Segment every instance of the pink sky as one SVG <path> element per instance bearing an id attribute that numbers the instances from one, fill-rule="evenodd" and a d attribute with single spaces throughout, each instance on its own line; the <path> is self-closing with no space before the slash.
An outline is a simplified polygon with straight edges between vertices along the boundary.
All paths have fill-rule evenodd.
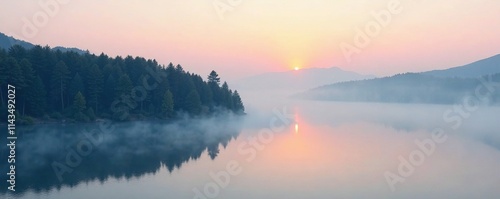
<path id="1" fill-rule="evenodd" d="M 162 64 L 174 63 L 183 65 L 185 69 L 203 75 L 214 69 L 228 80 L 265 72 L 290 70 L 296 67 L 328 67 L 335 66 L 364 74 L 387 75 L 403 72 L 445 68 L 465 64 L 500 53 L 500 1 L 492 0 L 465 1 L 447 0 L 436 1 L 424 0 L 239 0 L 185 0 L 181 1 L 165 0 L 88 0 L 84 1 L 70 0 L 20 0 L 3 2 L 0 8 L 0 32 L 34 43 L 43 45 L 77 47 L 98 54 L 102 52 L 112 56 L 129 54 L 158 60 Z M 364 30 L 367 25 L 378 23 L 372 13 L 390 12 L 392 8 L 401 11 L 390 14 L 391 20 L 379 30 L 377 35 L 369 38 L 370 43 L 358 49 L 358 53 L 351 56 L 350 63 L 339 46 L 343 43 L 355 46 L 353 41 L 358 33 L 357 28 Z M 27 35 L 23 31 L 26 21 L 33 23 L 37 30 L 37 34 Z M 232 10 L 217 13 L 214 2 Z M 56 3 L 45 9 L 38 2 Z"/>

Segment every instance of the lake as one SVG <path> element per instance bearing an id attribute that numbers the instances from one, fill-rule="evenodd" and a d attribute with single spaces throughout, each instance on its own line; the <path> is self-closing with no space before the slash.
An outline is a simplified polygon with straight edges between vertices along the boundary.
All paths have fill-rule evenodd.
<path id="1" fill-rule="evenodd" d="M 380 198 L 496 198 L 500 193 L 500 134 L 499 107 L 478 106 L 477 110 L 459 112 L 451 105 L 397 104 L 327 102 L 290 100 L 283 98 L 253 98 L 249 96 L 252 102 L 247 107 L 248 116 L 242 117 L 223 115 L 210 119 L 187 119 L 168 124 L 157 122 L 139 122 L 92 124 L 42 125 L 19 129 L 20 136 L 17 144 L 16 195 L 7 194 L 6 188 L 0 194 L 2 198 L 141 198 L 195 198 L 248 199 L 261 198 L 278 199 Z M 3 174 L 4 188 L 7 176 Z M 3 143 L 2 152 L 8 151 Z M 9 169 L 2 166 L 4 173 Z M 8 158 L 3 152 L 2 159 Z"/>

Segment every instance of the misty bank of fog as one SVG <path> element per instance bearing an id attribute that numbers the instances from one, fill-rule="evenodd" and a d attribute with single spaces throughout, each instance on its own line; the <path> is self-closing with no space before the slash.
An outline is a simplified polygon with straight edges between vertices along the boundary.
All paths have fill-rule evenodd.
<path id="1" fill-rule="evenodd" d="M 247 114 L 245 121 L 245 128 L 253 128 L 241 137 L 256 136 L 261 128 L 270 128 L 271 118 L 276 117 L 272 110 L 286 108 L 289 114 L 293 115 L 300 130 L 297 135 L 291 135 L 290 131 L 276 132 L 277 144 L 288 141 L 292 143 L 311 141 L 294 147 L 309 147 L 302 149 L 276 149 L 276 154 L 270 151 L 263 151 L 273 157 L 286 157 L 291 154 L 282 154 L 281 150 L 296 151 L 292 162 L 282 159 L 287 163 L 282 167 L 301 167 L 296 169 L 275 170 L 267 174 L 278 178 L 290 175 L 303 182 L 305 187 L 296 186 L 294 191 L 286 191 L 284 187 L 272 186 L 281 191 L 271 191 L 264 193 L 254 193 L 251 198 L 283 198 L 282 192 L 288 192 L 287 198 L 443 198 L 496 198 L 500 193 L 496 187 L 500 182 L 500 173 L 497 169 L 500 165 L 500 106 L 481 104 L 474 110 L 469 110 L 459 103 L 455 104 L 382 103 L 368 102 L 348 102 L 301 100 L 288 97 L 301 90 L 246 91 L 242 90 L 242 96 L 246 101 Z M 399 156 L 406 157 L 419 147 L 415 145 L 415 140 L 423 140 L 431 138 L 435 129 L 442 129 L 448 138 L 445 143 L 437 145 L 436 152 L 427 158 L 423 165 L 415 169 L 415 174 L 407 178 L 405 183 L 397 184 L 397 192 L 391 192 L 383 176 L 386 171 L 397 172 Z M 314 174 L 325 177 L 315 177 L 300 173 L 310 173 L 311 169 L 319 171 Z M 281 182 L 271 180 L 270 184 Z M 271 156 L 267 161 L 273 161 Z M 286 181 L 295 181 L 291 178 Z"/>
<path id="2" fill-rule="evenodd" d="M 500 113 L 500 106 L 486 104 L 484 103 L 473 104 L 478 107 L 470 112 L 462 103 L 442 104 L 400 103 L 324 101 L 297 99 L 292 96 L 304 90 L 283 89 L 270 91 L 261 90 L 257 91 L 242 91 L 242 96 L 246 101 L 246 109 L 248 114 L 245 119 L 245 123 L 251 128 L 264 128 L 269 127 L 270 119 L 276 115 L 273 112 L 274 108 L 281 111 L 285 108 L 289 113 L 298 116 L 298 122 L 306 122 L 312 125 L 326 125 L 337 126 L 345 124 L 370 123 L 390 127 L 395 129 L 404 133 L 421 130 L 430 131 L 436 128 L 442 128 L 453 134 L 481 140 L 499 149 L 500 149 L 500 119 L 498 116 Z M 459 128 L 454 128 L 457 124 Z"/>
<path id="3" fill-rule="evenodd" d="M 460 119 L 461 123 L 457 129 L 452 128 L 460 114 L 450 105 L 339 102 L 300 100 L 289 98 L 297 90 L 257 90 L 249 91 L 244 89 L 240 91 L 245 104 L 247 116 L 222 115 L 212 118 L 199 119 L 185 118 L 174 123 L 146 122 L 114 123 L 115 130 L 104 135 L 102 143 L 88 156 L 84 157 L 81 164 L 71 173 L 64 174 L 64 182 L 59 182 L 50 164 L 55 161 L 64 163 L 65 156 L 86 136 L 81 133 L 82 129 L 96 129 L 96 124 L 72 125 L 45 125 L 23 129 L 20 137 L 19 150 L 20 171 L 19 178 L 30 183 L 18 189 L 46 193 L 50 196 L 88 195 L 88 187 L 96 186 L 111 191 L 116 196 L 128 196 L 128 191 L 116 192 L 115 185 L 133 181 L 145 187 L 169 187 L 146 194 L 168 196 L 179 198 L 193 198 L 192 187 L 201 188 L 212 180 L 207 173 L 224 170 L 228 162 L 237 160 L 243 169 L 241 174 L 233 177 L 229 187 L 220 190 L 219 198 L 265 199 L 339 198 L 495 198 L 499 193 L 496 187 L 500 182 L 500 174 L 497 169 L 500 165 L 499 106 L 481 106 L 467 117 Z M 435 153 L 402 184 L 397 184 L 397 192 L 391 192 L 383 176 L 386 171 L 396 172 L 399 164 L 398 156 L 406 156 L 418 148 L 413 141 L 428 139 L 435 128 L 443 128 L 449 137 L 447 142 L 438 146 Z M 288 128 L 274 133 L 274 139 L 261 150 L 251 148 L 247 139 L 257 136 L 262 129 L 269 128 L 271 120 L 277 117 L 275 110 L 294 118 L 288 126 L 291 130 L 296 123 L 300 130 L 294 134 Z M 257 155 L 255 160 L 247 162 L 248 154 L 241 151 L 241 145 L 247 151 L 255 151 Z M 443 115 L 451 110 L 448 116 L 451 121 L 443 119 Z M 72 191 L 65 193 L 69 186 Z"/>
<path id="4" fill-rule="evenodd" d="M 147 174 L 154 174 L 164 167 L 169 171 L 180 169 L 183 164 L 200 159 L 205 152 L 212 160 L 217 157 L 221 148 L 226 147 L 229 142 L 237 138 L 241 130 L 242 122 L 242 116 L 227 112 L 210 118 L 197 119 L 185 117 L 173 122 L 154 121 L 150 122 L 108 122 L 81 124 L 47 124 L 19 127 L 17 131 L 18 139 L 16 143 L 16 176 L 17 182 L 16 193 L 21 195 L 28 190 L 39 192 L 46 192 L 54 188 L 73 187 L 83 182 L 89 183 L 95 181 L 105 182 L 109 179 L 122 179 L 139 178 Z M 8 150 L 3 139 L 1 159 L 7 160 Z M 0 184 L 7 186 L 6 180 L 8 176 L 2 175 Z M 1 171 L 7 173 L 9 165 L 2 165 Z M 57 163 L 56 170 L 53 164 Z"/>

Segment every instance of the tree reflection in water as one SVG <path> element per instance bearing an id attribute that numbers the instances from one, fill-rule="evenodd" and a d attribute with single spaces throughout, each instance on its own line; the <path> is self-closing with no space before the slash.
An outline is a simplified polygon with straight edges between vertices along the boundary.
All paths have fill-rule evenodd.
<path id="1" fill-rule="evenodd" d="M 75 167 L 69 167 L 73 171 L 64 173 L 62 183 L 58 178 L 52 166 L 55 161 L 67 166 L 65 158 L 70 151 L 76 149 L 77 144 L 83 139 L 87 139 L 82 131 L 84 129 L 90 130 L 99 128 L 97 124 L 73 125 L 42 125 L 18 130 L 19 138 L 17 142 L 16 165 L 16 193 L 21 194 L 29 190 L 36 192 L 48 191 L 54 188 L 59 189 L 65 186 L 73 187 L 79 184 L 98 180 L 103 183 L 110 178 L 123 178 L 128 179 L 156 173 L 164 166 L 171 172 L 175 169 L 180 169 L 183 164 L 191 160 L 199 159 L 206 149 L 211 159 L 215 159 L 219 153 L 219 146 L 226 147 L 228 143 L 239 135 L 240 127 L 239 119 L 224 120 L 224 122 L 213 120 L 208 121 L 200 120 L 193 121 L 189 120 L 181 121 L 174 124 L 164 124 L 152 122 L 135 122 L 114 124 L 114 131 L 104 135 L 103 140 L 98 146 L 94 146 L 90 154 L 82 157 L 81 163 Z M 2 149 L 1 160 L 7 160 L 6 143 L 2 143 Z M 1 175 L 2 187 L 7 187 L 7 175 Z M 8 165 L 2 164 L 2 173 L 9 172 Z M 3 188 L 3 194 L 8 190 Z"/>

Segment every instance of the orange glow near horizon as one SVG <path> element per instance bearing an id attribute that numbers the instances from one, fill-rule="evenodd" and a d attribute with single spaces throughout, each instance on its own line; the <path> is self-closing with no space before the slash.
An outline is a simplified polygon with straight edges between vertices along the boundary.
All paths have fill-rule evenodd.
<path id="1" fill-rule="evenodd" d="M 228 9 L 220 16 L 211 1 L 186 0 L 182 1 L 127 1 L 109 0 L 105 1 L 77 1 L 62 5 L 59 15 L 47 19 L 48 26 L 36 26 L 37 34 L 31 37 L 23 34 L 24 17 L 32 24 L 34 13 L 43 12 L 37 3 L 26 1 L 9 1 L 1 5 L 0 18 L 13 20 L 5 20 L 0 28 L 0 32 L 40 45 L 75 47 L 98 54 L 102 52 L 110 56 L 141 56 L 147 59 L 155 59 L 161 64 L 181 64 L 186 70 L 199 74 L 207 74 L 214 69 L 224 78 L 236 79 L 256 74 L 286 70 L 301 70 L 314 67 L 321 68 L 336 66 L 350 71 L 380 75 L 388 75 L 404 72 L 446 68 L 465 64 L 497 54 L 500 43 L 500 24 L 496 21 L 500 16 L 500 1 L 457 1 L 449 0 L 424 2 L 401 1 L 403 12 L 393 16 L 387 27 L 381 25 L 380 35 L 368 38 L 369 44 L 360 48 L 355 42 L 360 31 L 371 24 L 379 24 L 372 13 L 382 13 L 388 4 L 388 0 L 356 1 L 340 0 L 336 1 L 256 0 L 236 6 L 224 2 Z M 340 46 L 343 42 L 357 48 L 349 62 Z"/>

